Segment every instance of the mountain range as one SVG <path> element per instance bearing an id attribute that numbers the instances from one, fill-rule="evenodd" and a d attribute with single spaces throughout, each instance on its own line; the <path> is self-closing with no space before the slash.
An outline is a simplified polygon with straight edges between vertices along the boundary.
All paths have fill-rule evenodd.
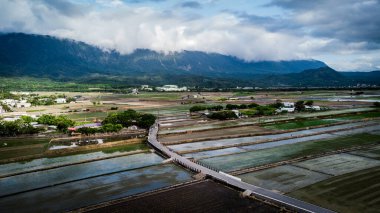
<path id="1" fill-rule="evenodd" d="M 18 77 L 23 76 L 39 78 L 43 77 L 55 80 L 104 83 L 125 84 L 135 85 L 142 84 L 158 85 L 167 83 L 194 86 L 225 87 L 240 85 L 238 86 L 333 86 L 350 85 L 358 83 L 365 83 L 378 84 L 378 77 L 380 72 L 360 73 L 338 72 L 330 68 L 323 62 L 315 60 L 265 61 L 258 61 L 248 62 L 233 56 L 195 51 L 185 51 L 164 53 L 145 49 L 138 49 L 129 54 L 122 54 L 114 50 L 107 50 L 81 42 L 67 39 L 61 39 L 49 36 L 18 33 L 0 34 L 0 76 L 7 77 Z"/>

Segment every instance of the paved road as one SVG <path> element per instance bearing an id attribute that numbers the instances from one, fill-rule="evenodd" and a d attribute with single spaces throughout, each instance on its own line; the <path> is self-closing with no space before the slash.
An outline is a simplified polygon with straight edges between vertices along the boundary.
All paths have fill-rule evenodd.
<path id="1" fill-rule="evenodd" d="M 158 127 L 157 123 L 151 127 L 149 131 L 148 142 L 155 148 L 169 157 L 174 161 L 196 172 L 200 172 L 204 174 L 208 175 L 218 180 L 241 189 L 244 191 L 246 190 L 250 190 L 254 196 L 266 199 L 279 204 L 287 207 L 292 210 L 299 212 L 315 212 L 328 213 L 333 211 L 311 204 L 280 194 L 240 181 L 228 176 L 222 174 L 193 162 L 175 153 L 166 147 L 161 144 L 157 139 Z"/>

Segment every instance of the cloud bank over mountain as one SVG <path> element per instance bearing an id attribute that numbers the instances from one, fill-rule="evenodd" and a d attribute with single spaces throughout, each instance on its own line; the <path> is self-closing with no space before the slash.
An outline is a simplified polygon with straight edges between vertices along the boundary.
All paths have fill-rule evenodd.
<path id="1" fill-rule="evenodd" d="M 380 22 L 377 18 L 377 13 L 380 9 L 380 1 L 374 0 L 357 1 L 351 0 L 330 1 L 326 0 L 306 1 L 289 0 L 257 1 L 239 0 L 234 2 L 225 0 L 185 1 L 152 0 L 148 1 L 136 0 L 92 0 L 70 1 L 58 0 L 54 1 L 46 0 L 37 0 L 33 1 L 23 0 L 14 1 L 8 0 L 1 0 L 0 15 L 0 32 L 18 32 L 44 34 L 82 41 L 106 49 L 115 49 L 122 53 L 130 53 L 139 48 L 145 48 L 168 53 L 172 51 L 193 50 L 218 53 L 236 56 L 248 61 L 267 60 L 284 60 L 313 58 L 323 60 L 329 65 L 339 70 L 371 70 L 380 69 Z"/>

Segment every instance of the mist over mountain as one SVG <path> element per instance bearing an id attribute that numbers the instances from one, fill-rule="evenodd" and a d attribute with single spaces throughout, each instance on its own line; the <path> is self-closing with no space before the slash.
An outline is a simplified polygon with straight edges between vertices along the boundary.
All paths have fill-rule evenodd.
<path id="1" fill-rule="evenodd" d="M 347 78 L 330 68 L 324 62 L 313 60 L 269 61 L 247 62 L 236 57 L 213 53 L 208 53 L 197 51 L 186 51 L 165 53 L 144 49 L 137 49 L 133 53 L 125 55 L 113 50 L 105 50 L 82 42 L 48 36 L 24 34 L 20 33 L 12 33 L 8 34 L 0 34 L 0 76 L 15 77 L 25 76 L 32 77 L 45 77 L 57 80 L 75 80 L 85 82 L 123 82 L 129 84 L 156 84 L 173 83 L 193 85 L 207 85 L 212 86 L 235 84 L 250 85 L 281 85 L 300 86 L 306 84 L 313 86 L 338 85 L 343 82 L 347 82 Z M 359 76 L 348 75 L 351 80 Z"/>

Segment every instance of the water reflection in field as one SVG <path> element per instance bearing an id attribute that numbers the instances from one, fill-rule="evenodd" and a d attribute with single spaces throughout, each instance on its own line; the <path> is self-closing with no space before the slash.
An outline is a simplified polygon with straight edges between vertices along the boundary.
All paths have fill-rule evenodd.
<path id="1" fill-rule="evenodd" d="M 146 166 L 156 165 L 162 162 L 163 159 L 157 155 L 152 153 L 147 154 L 143 153 L 134 155 L 127 156 L 80 164 L 42 171 L 29 173 L 10 177 L 0 179 L 0 196 L 2 196 L 25 191 L 58 184 L 101 175 L 143 167 Z"/>
<path id="2" fill-rule="evenodd" d="M 184 170 L 172 164 L 167 164 L 122 172 L 73 182 L 56 186 L 49 187 L 39 190 L 32 191 L 2 198 L 0 200 L 0 212 L 6 212 L 10 209 L 15 212 L 59 212 L 77 208 L 127 196 L 164 187 L 191 180 L 191 174 Z"/>

